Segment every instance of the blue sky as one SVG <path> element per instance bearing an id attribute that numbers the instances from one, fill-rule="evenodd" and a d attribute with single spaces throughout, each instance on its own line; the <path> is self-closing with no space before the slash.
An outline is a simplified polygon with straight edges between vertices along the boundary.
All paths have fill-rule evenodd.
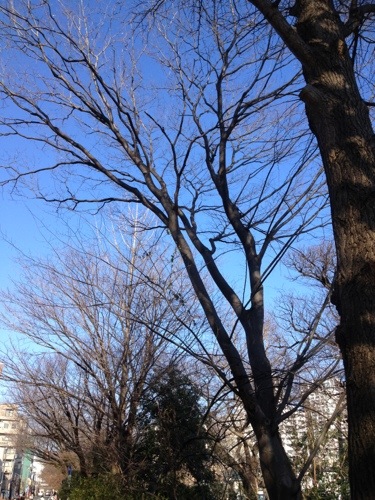
<path id="1" fill-rule="evenodd" d="M 0 251 L 2 262 L 0 270 L 0 285 L 2 288 L 10 283 L 10 278 L 14 277 L 17 273 L 17 265 L 13 262 L 17 255 L 17 249 L 27 253 L 41 252 L 43 248 L 43 239 L 40 233 L 42 221 L 48 223 L 55 219 L 52 214 L 48 214 L 42 202 L 38 200 L 28 200 L 19 198 L 15 199 L 11 199 L 10 195 L 6 191 L 2 193 L 0 201 L 1 213 L 0 228 L 1 232 L 0 243 Z"/>

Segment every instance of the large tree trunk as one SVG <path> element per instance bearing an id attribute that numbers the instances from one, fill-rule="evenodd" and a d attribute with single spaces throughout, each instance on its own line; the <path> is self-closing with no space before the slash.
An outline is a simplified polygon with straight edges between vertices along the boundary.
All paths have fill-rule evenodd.
<path id="1" fill-rule="evenodd" d="M 296 479 L 289 460 L 287 456 L 279 434 L 277 430 L 272 429 L 270 425 L 255 426 L 254 428 L 259 448 L 259 455 L 262 473 L 268 495 L 270 500 L 299 500 L 302 498 L 301 493 L 300 482 Z"/>
<path id="2" fill-rule="evenodd" d="M 337 330 L 336 338 L 341 350 L 345 367 L 349 424 L 349 462 L 352 499 L 374 499 L 375 489 L 375 294 L 375 146 L 374 135 L 367 107 L 361 97 L 357 87 L 352 63 L 345 41 L 344 27 L 336 14 L 330 1 L 303 0 L 297 3 L 293 13 L 297 16 L 297 31 L 312 51 L 314 63 L 303 66 L 307 85 L 301 94 L 312 131 L 316 135 L 324 164 L 330 196 L 334 236 L 337 250 L 338 267 L 333 300 L 340 315 L 340 324 Z"/>

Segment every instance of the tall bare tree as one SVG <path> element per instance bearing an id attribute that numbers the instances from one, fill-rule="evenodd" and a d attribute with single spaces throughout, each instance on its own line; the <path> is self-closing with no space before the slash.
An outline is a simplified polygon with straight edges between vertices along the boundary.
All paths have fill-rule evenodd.
<path id="1" fill-rule="evenodd" d="M 167 338 L 176 335 L 194 320 L 194 301 L 168 258 L 163 259 L 150 237 L 134 230 L 130 237 L 117 228 L 115 240 L 104 239 L 104 234 L 96 233 L 97 241 L 89 238 L 89 232 L 86 227 L 85 240 L 81 235 L 67 247 L 58 249 L 50 258 L 24 259 L 23 276 L 12 291 L 1 294 L 5 310 L 2 315 L 3 324 L 21 335 L 20 343 L 14 342 L 13 349 L 8 346 L 2 357 L 5 366 L 3 376 L 13 389 L 13 397 L 28 418 L 33 440 L 32 448 L 46 461 L 65 462 L 69 453 L 74 453 L 81 474 L 85 476 L 102 471 L 120 471 L 130 481 L 133 464 L 132 453 L 137 437 L 137 414 L 142 396 L 146 390 L 152 373 L 164 365 L 172 354 L 178 359 L 172 343 L 167 343 Z M 147 256 L 151 247 L 154 255 L 153 259 Z"/>
<path id="2" fill-rule="evenodd" d="M 81 2 L 73 7 L 63 2 L 53 4 L 21 1 L 16 5 L 10 3 L 0 7 L 3 46 L 2 59 L 7 68 L 1 81 L 1 92 L 5 101 L 1 131 L 4 135 L 32 141 L 33 147 L 42 146 L 37 165 L 6 161 L 10 178 L 21 184 L 26 175 L 39 175 L 40 197 L 74 208 L 85 203 L 97 207 L 110 202 L 141 204 L 154 213 L 175 244 L 211 330 L 211 346 L 219 346 L 220 352 L 207 355 L 216 371 L 241 400 L 257 439 L 263 475 L 270 498 L 300 498 L 300 488 L 282 444 L 278 430 L 285 402 L 285 386 L 275 387 L 277 368 L 273 366 L 267 354 L 264 336 L 264 282 L 290 246 L 299 236 L 324 224 L 327 215 L 323 210 L 326 197 L 313 142 L 303 125 L 301 105 L 296 97 L 301 81 L 301 74 L 292 57 L 260 13 L 248 2 L 223 4 L 215 1 L 198 9 L 182 5 L 171 17 L 171 8 L 160 3 L 157 15 L 143 18 L 145 25 L 134 32 L 125 6 Z M 237 321 L 228 321 L 227 310 L 212 299 L 217 293 L 229 306 Z M 55 173 L 62 191 L 55 191 L 46 179 L 47 173 Z M 266 3 L 275 13 L 278 5 Z"/>
<path id="3" fill-rule="evenodd" d="M 273 313 L 273 317 L 267 319 L 265 330 L 265 342 L 267 354 L 275 370 L 274 381 L 280 400 L 278 408 L 282 429 L 281 433 L 292 455 L 298 478 L 307 487 L 306 475 L 317 461 L 320 453 L 325 453 L 320 448 L 344 411 L 344 392 L 341 382 L 343 375 L 343 370 L 338 347 L 334 341 L 334 335 L 338 320 L 338 316 L 330 302 L 335 269 L 335 253 L 331 241 L 323 244 L 293 251 L 289 255 L 285 262 L 292 272 L 289 277 L 300 286 L 292 293 L 283 292 Z M 210 392 L 209 400 L 211 407 L 209 418 L 210 424 L 215 431 L 213 435 L 217 445 L 216 452 L 223 464 L 241 479 L 244 490 L 250 499 L 262 485 L 258 472 L 258 468 L 255 436 L 247 424 L 247 420 L 242 407 L 236 397 L 227 393 L 225 386 L 220 389 L 216 386 L 217 393 L 213 396 L 214 384 L 205 389 Z M 291 435 L 298 433 L 301 438 L 310 432 L 301 415 L 321 412 L 323 407 L 324 417 L 320 416 L 319 425 L 314 430 L 314 441 L 308 450 L 308 455 L 302 456 L 292 442 Z M 313 402 L 317 392 L 320 398 L 320 408 L 314 408 Z M 328 454 L 328 461 L 336 461 L 336 455 Z M 323 397 L 322 387 L 326 388 Z"/>

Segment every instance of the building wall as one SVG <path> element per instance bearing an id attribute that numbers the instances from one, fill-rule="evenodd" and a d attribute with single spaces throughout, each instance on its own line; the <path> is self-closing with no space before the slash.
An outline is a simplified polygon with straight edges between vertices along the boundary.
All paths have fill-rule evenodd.
<path id="1" fill-rule="evenodd" d="M 333 379 L 327 381 L 306 399 L 303 405 L 280 426 L 280 434 L 287 452 L 298 472 L 305 463 L 321 435 L 324 427 L 335 411 L 344 389 L 338 380 Z M 346 462 L 347 464 L 346 446 L 347 426 L 345 410 L 344 409 L 331 425 L 324 438 L 322 444 L 309 469 L 302 484 L 304 488 L 318 488 L 320 484 L 326 484 L 327 489 L 344 483 L 347 479 Z M 341 498 L 337 492 L 337 498 Z"/>
<path id="2" fill-rule="evenodd" d="M 2 493 L 9 491 L 15 467 L 18 435 L 20 424 L 20 419 L 18 415 L 17 406 L 9 404 L 0 404 L 0 459 L 1 469 L 0 484 Z"/>
<path id="3" fill-rule="evenodd" d="M 15 496 L 19 491 L 23 491 L 30 485 L 32 470 L 32 458 L 23 445 L 22 440 L 26 434 L 26 426 L 19 414 L 17 405 L 11 404 L 0 404 L 0 480 L 1 492 L 6 495 L 7 499 L 10 495 Z"/>

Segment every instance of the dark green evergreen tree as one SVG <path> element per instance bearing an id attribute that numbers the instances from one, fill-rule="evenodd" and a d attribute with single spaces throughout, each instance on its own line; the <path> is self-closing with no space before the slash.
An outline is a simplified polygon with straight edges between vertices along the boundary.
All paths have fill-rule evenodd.
<path id="1" fill-rule="evenodd" d="M 165 372 L 155 375 L 149 390 L 143 401 L 143 410 L 140 418 L 142 433 L 141 443 L 138 450 L 138 460 L 142 465 L 141 480 L 150 492 L 173 499 L 192 498 L 214 498 L 214 478 L 210 440 L 203 424 L 204 412 L 201 405 L 199 392 L 191 380 L 174 366 L 170 366 Z"/>

